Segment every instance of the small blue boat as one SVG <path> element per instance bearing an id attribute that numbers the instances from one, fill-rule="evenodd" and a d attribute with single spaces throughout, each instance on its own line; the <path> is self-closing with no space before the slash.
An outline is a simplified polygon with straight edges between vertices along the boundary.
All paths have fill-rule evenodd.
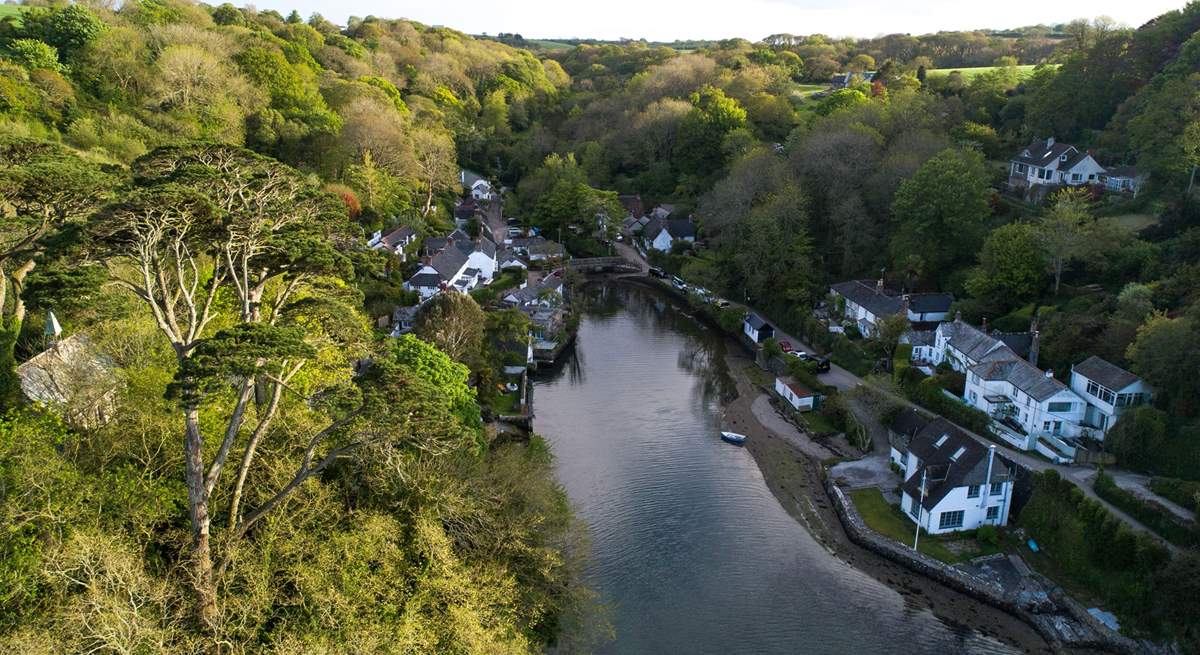
<path id="1" fill-rule="evenodd" d="M 730 443 L 740 445 L 746 441 L 747 437 L 744 435 L 737 433 L 723 431 L 720 433 L 722 439 Z"/>

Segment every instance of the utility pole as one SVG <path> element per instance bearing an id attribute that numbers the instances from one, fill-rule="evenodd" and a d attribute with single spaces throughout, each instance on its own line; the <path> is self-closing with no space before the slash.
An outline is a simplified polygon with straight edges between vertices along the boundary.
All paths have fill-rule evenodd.
<path id="1" fill-rule="evenodd" d="M 1197 166 L 1197 164 L 1193 164 L 1190 176 L 1189 183 L 1187 190 L 1188 195 L 1190 195 L 1193 187 Z"/>
<path id="2" fill-rule="evenodd" d="M 918 505 L 916 519 L 917 526 L 914 538 L 913 549 L 915 551 L 917 550 L 921 526 L 921 516 L 923 512 L 923 502 L 925 497 L 926 479 L 927 469 L 922 471 L 922 475 L 920 491 L 920 496 L 917 502 Z"/>

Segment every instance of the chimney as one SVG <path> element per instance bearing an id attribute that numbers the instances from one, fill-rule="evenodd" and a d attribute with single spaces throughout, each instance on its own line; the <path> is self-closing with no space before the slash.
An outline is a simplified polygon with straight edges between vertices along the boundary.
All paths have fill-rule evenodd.
<path id="1" fill-rule="evenodd" d="M 1031 336 L 1031 342 L 1028 357 L 1028 361 L 1035 367 L 1038 365 L 1040 342 L 1037 318 L 1036 313 L 1031 322 L 1030 330 Z"/>
<path id="2" fill-rule="evenodd" d="M 988 445 L 988 456 L 986 473 L 985 478 L 985 483 L 981 491 L 981 497 L 980 508 L 986 507 L 990 494 L 990 488 L 995 452 L 995 445 Z"/>
<path id="3" fill-rule="evenodd" d="M 983 315 L 982 319 L 981 330 L 985 335 L 988 334 L 987 321 L 987 317 Z"/>
<path id="4" fill-rule="evenodd" d="M 882 277 L 877 280 L 876 289 L 875 291 L 877 295 L 882 295 L 884 290 L 884 281 Z"/>
<path id="5" fill-rule="evenodd" d="M 1047 370 L 1044 372 L 1044 376 L 1048 379 L 1053 378 L 1054 374 L 1052 370 Z"/>
<path id="6" fill-rule="evenodd" d="M 955 313 L 955 322 L 957 323 L 961 323 L 962 321 L 962 317 L 961 310 L 957 310 Z"/>

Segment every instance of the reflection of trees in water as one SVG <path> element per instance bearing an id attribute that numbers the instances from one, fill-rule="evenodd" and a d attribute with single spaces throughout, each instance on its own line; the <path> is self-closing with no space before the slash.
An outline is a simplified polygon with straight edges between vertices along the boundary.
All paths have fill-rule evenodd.
<path id="1" fill-rule="evenodd" d="M 630 320 L 637 326 L 630 334 L 672 332 L 687 337 L 676 361 L 680 369 L 693 374 L 697 385 L 696 394 L 703 403 L 724 402 L 732 398 L 736 390 L 724 362 L 724 340 L 722 336 L 685 312 L 663 294 L 650 289 L 627 285 L 602 283 L 586 285 L 574 298 L 577 309 L 581 310 L 590 322 L 603 325 L 617 319 Z M 583 350 L 577 342 L 552 369 L 539 372 L 538 379 L 554 382 L 565 375 L 572 384 L 583 383 L 585 364 Z"/>

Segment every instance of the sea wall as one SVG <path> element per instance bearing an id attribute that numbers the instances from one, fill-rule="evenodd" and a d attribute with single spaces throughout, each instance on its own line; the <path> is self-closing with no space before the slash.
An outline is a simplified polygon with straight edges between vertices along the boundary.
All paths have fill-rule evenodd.
<path id="1" fill-rule="evenodd" d="M 1009 595 L 998 585 L 916 551 L 876 532 L 867 526 L 850 499 L 823 469 L 824 487 L 850 540 L 861 547 L 982 602 L 1007 612 L 1030 625 L 1052 644 L 1076 648 L 1085 648 L 1114 653 L 1152 653 L 1160 650 L 1116 634 L 1101 625 L 1076 602 L 1059 594 L 1037 603 L 1020 601 Z"/>

